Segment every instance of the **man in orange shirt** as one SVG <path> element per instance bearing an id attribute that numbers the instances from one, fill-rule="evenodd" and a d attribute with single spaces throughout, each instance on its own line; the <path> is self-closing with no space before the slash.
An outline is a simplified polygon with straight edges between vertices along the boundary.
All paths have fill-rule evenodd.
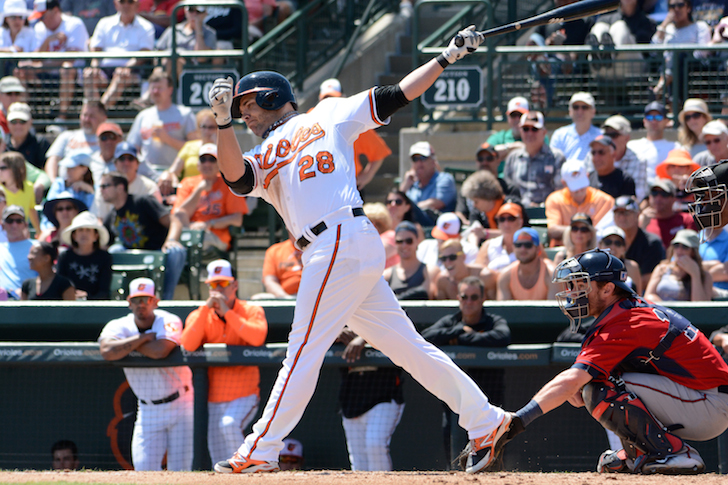
<path id="1" fill-rule="evenodd" d="M 295 299 L 301 279 L 302 268 L 301 253 L 295 246 L 291 235 L 288 239 L 270 246 L 266 251 L 262 270 L 265 292 L 255 295 L 250 299 Z"/>
<path id="2" fill-rule="evenodd" d="M 231 237 L 229 233 L 229 226 L 242 226 L 243 216 L 248 210 L 245 198 L 235 196 L 228 188 L 221 177 L 217 161 L 217 147 L 214 143 L 200 146 L 198 168 L 200 175 L 184 178 L 177 191 L 177 195 L 173 210 L 174 215 L 182 228 L 205 231 L 204 249 L 215 247 L 223 251 L 227 251 L 230 245 Z M 175 234 L 173 238 L 179 240 L 179 235 Z"/>
<path id="3" fill-rule="evenodd" d="M 498 278 L 497 300 L 541 300 L 554 299 L 559 286 L 552 282 L 552 276 L 556 265 L 549 258 L 544 258 L 539 236 L 537 231 L 529 227 L 524 227 L 515 232 L 513 236 L 516 261 L 501 271 Z"/>
<path id="4" fill-rule="evenodd" d="M 190 351 L 196 350 L 206 343 L 221 343 L 244 346 L 262 346 L 267 336 L 268 325 L 262 308 L 237 299 L 238 284 L 235 271 L 227 260 L 215 260 L 208 264 L 207 269 L 210 295 L 204 304 L 188 315 L 181 338 L 182 347 Z M 208 371 L 209 384 L 208 393 L 208 447 L 213 464 L 234 454 L 244 436 L 244 431 L 257 413 L 259 402 L 259 369 L 255 366 L 226 366 L 222 367 L 210 367 Z"/>

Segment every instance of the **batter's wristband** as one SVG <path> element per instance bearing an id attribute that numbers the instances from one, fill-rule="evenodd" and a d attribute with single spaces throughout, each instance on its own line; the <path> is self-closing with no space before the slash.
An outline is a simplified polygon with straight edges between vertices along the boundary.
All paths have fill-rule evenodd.
<path id="1" fill-rule="evenodd" d="M 231 120 L 230 122 L 224 125 L 218 125 L 218 129 L 221 130 L 226 129 L 232 127 L 233 123 Z"/>
<path id="2" fill-rule="evenodd" d="M 443 54 L 441 54 L 436 57 L 436 59 L 437 61 L 443 69 L 447 68 L 450 64 L 448 60 L 445 58 Z"/>

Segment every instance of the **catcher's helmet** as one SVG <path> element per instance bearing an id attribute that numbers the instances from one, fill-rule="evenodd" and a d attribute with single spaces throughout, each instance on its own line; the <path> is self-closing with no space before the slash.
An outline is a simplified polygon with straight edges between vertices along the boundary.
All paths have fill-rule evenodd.
<path id="1" fill-rule="evenodd" d="M 722 213 L 728 199 L 726 183 L 728 182 L 728 160 L 723 160 L 716 164 L 701 168 L 692 173 L 686 183 L 685 191 L 694 195 L 695 202 L 688 204 L 688 208 L 699 228 L 707 230 L 703 237 L 711 237 L 712 229 L 723 227 Z"/>
<path id="2" fill-rule="evenodd" d="M 258 71 L 249 74 L 240 79 L 235 87 L 234 95 L 231 108 L 232 117 L 237 119 L 241 118 L 240 107 L 241 97 L 247 94 L 256 93 L 256 103 L 262 108 L 268 110 L 276 110 L 282 108 L 288 101 L 292 104 L 294 109 L 297 110 L 297 105 L 293 91 L 287 79 L 280 74 L 272 71 Z"/>
<path id="3" fill-rule="evenodd" d="M 568 259 L 559 264 L 554 272 L 553 282 L 567 285 L 564 291 L 557 293 L 556 297 L 562 311 L 569 318 L 572 332 L 576 332 L 582 320 L 588 317 L 589 313 L 588 295 L 591 290 L 590 281 L 601 281 L 612 282 L 618 287 L 632 294 L 634 290 L 625 283 L 627 273 L 624 265 L 620 259 L 614 256 L 610 252 L 599 249 L 595 249 Z"/>

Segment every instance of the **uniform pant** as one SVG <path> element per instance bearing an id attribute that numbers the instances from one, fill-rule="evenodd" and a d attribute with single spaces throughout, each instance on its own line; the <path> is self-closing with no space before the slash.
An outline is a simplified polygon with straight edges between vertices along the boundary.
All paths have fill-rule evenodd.
<path id="1" fill-rule="evenodd" d="M 401 418 L 405 406 L 392 401 L 378 404 L 360 416 L 353 418 L 342 418 L 342 422 L 345 432 L 351 467 L 353 471 L 392 471 L 392 464 L 389 449 L 392 435 Z"/>
<path id="2" fill-rule="evenodd" d="M 208 402 L 208 447 L 211 459 L 213 464 L 227 459 L 232 456 L 239 446 L 244 436 L 244 430 L 252 421 L 259 408 L 259 398 L 256 393 L 226 402 Z"/>
<path id="3" fill-rule="evenodd" d="M 167 453 L 167 470 L 174 471 L 190 471 L 192 467 L 193 451 L 193 433 L 194 393 L 191 389 L 172 402 L 157 405 L 139 403 L 132 439 L 132 462 L 136 471 L 157 471 L 162 470 L 162 462 L 165 452 Z"/>
<path id="4" fill-rule="evenodd" d="M 379 234 L 367 218 L 348 216 L 337 220 L 325 219 L 328 229 L 319 235 L 303 252 L 304 267 L 286 356 L 262 416 L 239 450 L 242 455 L 258 460 L 275 461 L 283 445 L 282 441 L 297 424 L 313 394 L 325 354 L 345 325 L 390 358 L 394 364 L 404 369 L 429 391 L 447 404 L 459 417 L 459 424 L 468 431 L 471 439 L 480 437 L 497 427 L 504 415 L 503 410 L 491 406 L 478 386 L 438 348 L 424 340 L 401 308 L 392 291 L 382 277 L 385 255 Z"/>

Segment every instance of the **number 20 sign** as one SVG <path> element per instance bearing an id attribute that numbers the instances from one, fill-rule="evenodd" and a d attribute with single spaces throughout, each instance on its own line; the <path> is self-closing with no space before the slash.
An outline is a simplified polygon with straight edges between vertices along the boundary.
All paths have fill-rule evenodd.
<path id="1" fill-rule="evenodd" d="M 237 71 L 232 69 L 225 70 L 221 69 L 213 69 L 211 70 L 185 70 L 181 73 L 180 84 L 178 91 L 178 102 L 194 110 L 198 110 L 209 106 L 208 93 L 216 79 L 231 76 L 235 84 L 238 81 L 239 75 Z"/>
<path id="2" fill-rule="evenodd" d="M 482 103 L 483 99 L 482 76 L 481 66 L 467 65 L 465 66 L 448 66 L 431 87 L 422 96 L 422 102 L 426 107 L 431 109 L 449 107 L 478 108 Z"/>

